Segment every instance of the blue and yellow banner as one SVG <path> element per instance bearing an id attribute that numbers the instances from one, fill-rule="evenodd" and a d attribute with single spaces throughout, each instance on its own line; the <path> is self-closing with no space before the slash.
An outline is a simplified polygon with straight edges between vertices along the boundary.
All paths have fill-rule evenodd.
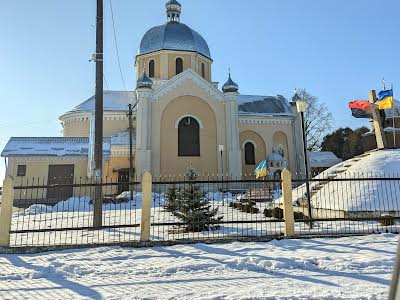
<path id="1" fill-rule="evenodd" d="M 257 167 L 255 171 L 256 179 L 261 178 L 259 177 L 264 177 L 268 175 L 267 166 L 266 160 L 264 160 L 264 161 L 260 163 L 258 167 Z"/>
<path id="2" fill-rule="evenodd" d="M 377 103 L 379 110 L 391 109 L 394 108 L 394 101 L 393 94 L 393 90 L 383 90 L 385 91 L 381 91 L 378 96 L 379 101 Z"/>

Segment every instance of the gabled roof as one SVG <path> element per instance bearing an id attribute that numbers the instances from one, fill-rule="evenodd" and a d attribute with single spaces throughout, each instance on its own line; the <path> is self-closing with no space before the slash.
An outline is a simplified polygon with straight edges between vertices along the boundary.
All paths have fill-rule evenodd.
<path id="1" fill-rule="evenodd" d="M 47 156 L 66 157 L 70 156 L 77 157 L 81 156 L 86 157 L 88 156 L 89 148 L 89 138 L 85 137 L 12 137 L 6 145 L 1 154 L 2 157 L 29 156 Z M 111 148 L 111 138 L 104 138 L 103 151 L 105 157 L 109 157 Z"/>
<path id="2" fill-rule="evenodd" d="M 282 96 L 269 96 L 247 95 L 238 95 L 238 103 L 239 115 L 246 115 L 261 114 L 266 115 L 289 116 L 293 116 L 289 102 Z"/>
<path id="3" fill-rule="evenodd" d="M 119 111 L 128 111 L 128 106 L 130 103 L 133 104 L 136 102 L 136 93 L 133 91 L 124 92 L 126 91 L 104 91 L 103 95 L 104 111 L 118 112 Z M 92 97 L 80 104 L 67 113 L 76 112 L 94 112 L 95 106 L 95 96 Z"/>

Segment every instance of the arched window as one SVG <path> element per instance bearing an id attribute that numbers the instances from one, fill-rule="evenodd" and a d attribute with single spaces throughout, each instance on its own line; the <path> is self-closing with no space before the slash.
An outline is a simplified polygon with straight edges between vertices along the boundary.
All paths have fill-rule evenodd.
<path id="1" fill-rule="evenodd" d="M 201 70 L 201 75 L 204 79 L 206 75 L 205 65 L 206 64 L 202 63 Z"/>
<path id="2" fill-rule="evenodd" d="M 245 155 L 245 164 L 248 165 L 255 165 L 255 148 L 252 142 L 247 142 L 244 147 Z"/>
<path id="3" fill-rule="evenodd" d="M 154 60 L 150 60 L 149 65 L 149 76 L 150 78 L 154 78 L 155 76 L 155 62 Z"/>
<path id="4" fill-rule="evenodd" d="M 177 58 L 176 61 L 176 75 L 177 75 L 183 72 L 183 62 L 182 58 Z"/>
<path id="5" fill-rule="evenodd" d="M 179 122 L 178 129 L 178 156 L 200 156 L 200 128 L 199 124 L 195 118 L 189 117 L 185 117 Z"/>

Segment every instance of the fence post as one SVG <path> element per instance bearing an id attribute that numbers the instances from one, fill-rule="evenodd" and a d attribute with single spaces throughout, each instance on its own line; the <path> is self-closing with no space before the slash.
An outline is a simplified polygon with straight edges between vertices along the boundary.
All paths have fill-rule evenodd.
<path id="1" fill-rule="evenodd" d="M 149 241 L 150 239 L 150 225 L 151 227 L 150 218 L 151 205 L 152 195 L 152 178 L 151 174 L 147 171 L 146 171 L 143 176 L 142 181 L 142 208 L 141 231 L 141 236 L 140 240 L 143 241 Z"/>
<path id="2" fill-rule="evenodd" d="M 1 205 L 0 216 L 0 247 L 10 247 L 10 236 L 11 224 L 13 204 L 14 192 L 13 182 L 11 177 L 7 176 L 3 182 L 3 188 Z"/>
<path id="3" fill-rule="evenodd" d="M 294 217 L 292 197 L 292 177 L 290 172 L 286 169 L 284 169 L 281 175 L 282 177 L 282 183 L 283 205 L 283 211 L 285 223 L 284 233 L 285 237 L 291 237 L 295 235 Z"/>

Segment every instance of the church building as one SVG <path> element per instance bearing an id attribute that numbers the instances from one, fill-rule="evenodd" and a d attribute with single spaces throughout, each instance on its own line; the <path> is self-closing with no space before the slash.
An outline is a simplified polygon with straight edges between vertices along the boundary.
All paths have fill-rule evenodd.
<path id="1" fill-rule="evenodd" d="M 304 173 L 304 163 L 301 121 L 294 102 L 290 103 L 282 96 L 243 95 L 229 73 L 221 89 L 213 79 L 213 58 L 206 40 L 197 32 L 181 22 L 182 5 L 177 0 L 171 0 L 166 5 L 166 23 L 149 29 L 143 36 L 135 61 L 137 80 L 135 91 L 104 91 L 104 177 L 117 181 L 129 174 L 129 160 L 128 105 L 135 107 L 133 115 L 134 170 L 139 177 L 146 169 L 154 175 L 183 175 L 190 167 L 200 174 L 231 174 L 237 177 L 247 174 L 253 176 L 256 166 L 268 157 L 275 157 L 270 166 L 274 169 L 286 167 L 294 173 L 299 172 Z M 92 177 L 93 164 L 94 118 L 95 98 L 92 97 L 59 117 L 63 128 L 63 137 L 12 137 L 1 153 L 6 158 L 7 166 L 6 174 L 18 178 Z"/>

